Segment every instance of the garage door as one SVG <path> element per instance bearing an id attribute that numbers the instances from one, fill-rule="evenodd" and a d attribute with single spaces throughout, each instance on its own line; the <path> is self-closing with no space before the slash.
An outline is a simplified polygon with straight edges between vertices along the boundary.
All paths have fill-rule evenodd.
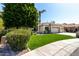
<path id="1" fill-rule="evenodd" d="M 59 28 L 52 28 L 51 31 L 53 33 L 58 33 L 59 32 Z"/>

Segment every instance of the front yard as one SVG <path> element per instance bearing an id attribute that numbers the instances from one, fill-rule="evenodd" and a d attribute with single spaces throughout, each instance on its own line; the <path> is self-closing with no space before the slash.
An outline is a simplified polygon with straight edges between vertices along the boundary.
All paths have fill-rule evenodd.
<path id="1" fill-rule="evenodd" d="M 36 48 L 40 47 L 49 43 L 61 40 L 65 40 L 74 38 L 74 37 L 66 35 L 56 34 L 44 34 L 40 35 L 32 35 L 28 43 L 28 47 L 32 50 Z"/>

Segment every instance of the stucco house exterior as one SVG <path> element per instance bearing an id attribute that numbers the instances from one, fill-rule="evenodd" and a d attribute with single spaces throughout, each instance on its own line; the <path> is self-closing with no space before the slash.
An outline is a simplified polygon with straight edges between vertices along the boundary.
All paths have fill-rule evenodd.
<path id="1" fill-rule="evenodd" d="M 54 22 L 47 23 L 49 22 L 45 23 L 40 23 L 38 26 L 38 31 L 36 32 L 41 33 L 53 33 L 66 32 L 75 32 L 79 30 L 79 24 L 73 24 L 75 23 L 67 24 L 65 23 L 61 24 L 57 24 Z"/>

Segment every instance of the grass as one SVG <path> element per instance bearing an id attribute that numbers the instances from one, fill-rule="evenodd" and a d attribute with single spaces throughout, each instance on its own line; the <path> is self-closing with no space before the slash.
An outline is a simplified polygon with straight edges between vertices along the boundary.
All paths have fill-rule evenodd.
<path id="1" fill-rule="evenodd" d="M 65 40 L 73 38 L 74 37 L 66 35 L 56 34 L 45 34 L 41 35 L 32 35 L 28 43 L 28 47 L 32 50 L 42 46 L 47 44 L 53 42 L 61 40 Z"/>

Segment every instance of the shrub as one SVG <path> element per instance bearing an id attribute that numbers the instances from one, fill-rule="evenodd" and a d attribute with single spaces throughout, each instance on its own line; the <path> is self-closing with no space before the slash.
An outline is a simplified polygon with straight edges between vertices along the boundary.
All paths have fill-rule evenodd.
<path id="1" fill-rule="evenodd" d="M 1 30 L 0 28 L 0 43 L 1 41 L 1 37 L 5 35 L 7 32 L 8 31 L 3 29 Z"/>
<path id="2" fill-rule="evenodd" d="M 8 33 L 9 32 L 13 30 L 15 30 L 15 28 L 11 28 L 9 29 L 4 29 L 0 30 L 0 40 L 1 38 L 1 37 Z"/>
<path id="3" fill-rule="evenodd" d="M 37 33 L 33 33 L 33 35 L 37 35 Z"/>
<path id="4" fill-rule="evenodd" d="M 0 18 L 0 31 L 4 29 L 3 23 L 4 25 L 2 18 Z"/>
<path id="5" fill-rule="evenodd" d="M 6 34 L 6 37 L 7 41 L 11 47 L 13 51 L 18 52 L 16 51 L 20 51 L 27 48 L 26 43 L 27 45 L 27 43 L 30 38 L 31 34 L 31 30 L 29 29 L 18 29 L 14 30 Z"/>
<path id="6" fill-rule="evenodd" d="M 2 32 L 4 30 L 3 21 L 1 17 L 0 20 L 0 40 L 1 42 Z"/>

